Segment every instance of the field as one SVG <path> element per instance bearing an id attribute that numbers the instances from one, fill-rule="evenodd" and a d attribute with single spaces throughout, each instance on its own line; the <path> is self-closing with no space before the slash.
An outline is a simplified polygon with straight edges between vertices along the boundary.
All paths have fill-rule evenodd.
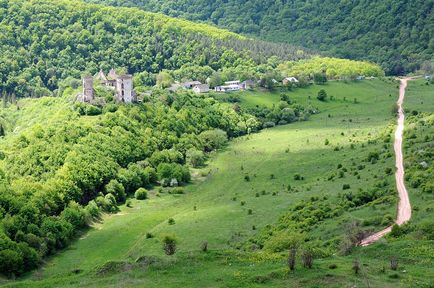
<path id="1" fill-rule="evenodd" d="M 290 285 L 294 287 L 353 287 L 393 287 L 400 283 L 427 284 L 429 272 L 425 265 L 428 256 L 421 257 L 421 263 L 414 261 L 405 262 L 406 273 L 396 278 L 391 272 L 377 273 L 387 262 L 380 257 L 384 242 L 367 248 L 357 248 L 354 255 L 348 257 L 332 256 L 316 260 L 312 271 L 298 266 L 295 272 L 288 273 L 285 253 L 240 253 L 246 240 L 256 235 L 268 224 L 276 223 L 291 205 L 315 196 L 338 201 L 344 184 L 348 184 L 353 192 L 373 186 L 375 181 L 383 181 L 387 187 L 394 187 L 394 176 L 385 172 L 386 168 L 393 168 L 392 142 L 382 141 L 393 132 L 394 120 L 391 110 L 398 93 L 397 82 L 385 79 L 346 83 L 333 81 L 321 86 L 316 85 L 284 93 L 299 104 L 311 104 L 321 112 L 307 121 L 276 127 L 233 140 L 224 150 L 213 154 L 207 166 L 194 172 L 194 182 L 185 188 L 185 194 L 171 194 L 165 189 L 152 191 L 150 199 L 145 201 L 132 200 L 132 208 L 123 206 L 118 214 L 103 216 L 100 223 L 95 223 L 89 231 L 85 231 L 68 249 L 49 259 L 41 269 L 15 282 L 4 282 L 11 287 L 49 287 L 53 286 L 76 287 L 94 287 L 98 286 L 119 287 L 145 286 L 151 287 L 279 287 Z M 365 228 L 375 230 L 383 227 L 386 216 L 394 218 L 396 201 L 386 201 L 375 205 L 364 205 L 347 211 L 337 218 L 321 221 L 309 232 L 311 236 L 322 241 L 334 241 L 342 236 L 344 224 L 356 220 L 376 219 L 370 224 L 365 224 Z M 240 93 L 242 107 L 278 104 L 280 92 L 254 92 Z M 432 111 L 432 103 L 427 105 L 429 89 L 417 83 L 410 85 L 411 96 L 407 98 L 409 109 Z M 160 238 L 167 233 L 177 235 L 179 252 L 172 257 L 164 256 Z M 356 256 L 363 264 L 362 275 L 355 277 L 350 268 Z M 316 96 L 319 89 L 326 89 L 330 99 L 325 102 L 317 101 Z M 371 151 L 381 151 L 379 160 L 373 163 L 366 160 Z M 338 174 L 337 164 L 349 169 L 340 177 L 329 178 L 332 173 Z M 208 241 L 209 253 L 200 252 L 203 241 Z M 397 252 L 402 244 L 397 243 L 391 251 Z M 174 224 L 168 225 L 168 218 L 173 218 Z M 298 173 L 304 180 L 294 180 Z M 335 264 L 337 269 L 329 269 L 331 264 Z M 362 163 L 364 168 L 355 168 Z"/>

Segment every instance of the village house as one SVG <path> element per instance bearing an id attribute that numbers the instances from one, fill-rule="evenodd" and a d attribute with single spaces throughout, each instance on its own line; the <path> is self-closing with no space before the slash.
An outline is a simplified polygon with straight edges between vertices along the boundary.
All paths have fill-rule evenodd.
<path id="1" fill-rule="evenodd" d="M 191 89 L 196 86 L 203 84 L 199 81 L 190 81 L 188 82 L 180 83 L 181 86 L 186 89 Z"/>
<path id="2" fill-rule="evenodd" d="M 255 82 L 252 80 L 246 80 L 241 83 L 242 89 L 253 89 L 255 86 Z"/>
<path id="3" fill-rule="evenodd" d="M 201 84 L 194 86 L 193 89 L 194 92 L 199 94 L 202 93 L 208 93 L 209 91 L 209 85 L 207 84 Z"/>
<path id="4" fill-rule="evenodd" d="M 282 82 L 284 86 L 285 85 L 288 85 L 288 83 L 297 83 L 299 82 L 297 78 L 293 77 L 287 77 L 285 78 L 284 78 Z"/>
<path id="5" fill-rule="evenodd" d="M 236 81 L 227 81 L 223 83 L 226 84 L 221 86 L 217 86 L 213 89 L 217 92 L 222 92 L 239 91 L 241 88 L 242 90 L 241 85 L 239 80 L 234 80 Z"/>

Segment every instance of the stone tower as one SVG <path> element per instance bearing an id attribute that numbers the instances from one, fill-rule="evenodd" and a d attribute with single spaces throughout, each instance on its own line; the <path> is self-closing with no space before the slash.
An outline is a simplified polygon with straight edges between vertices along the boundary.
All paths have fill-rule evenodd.
<path id="1" fill-rule="evenodd" d="M 83 99 L 82 97 L 83 102 L 89 102 L 93 100 L 94 98 L 93 82 L 93 78 L 91 76 L 87 76 L 83 78 Z"/>
<path id="2" fill-rule="evenodd" d="M 131 103 L 136 101 L 135 96 L 135 94 L 133 90 L 133 84 L 132 75 L 121 75 L 117 77 L 116 82 L 116 97 L 117 101 L 127 103 Z"/>

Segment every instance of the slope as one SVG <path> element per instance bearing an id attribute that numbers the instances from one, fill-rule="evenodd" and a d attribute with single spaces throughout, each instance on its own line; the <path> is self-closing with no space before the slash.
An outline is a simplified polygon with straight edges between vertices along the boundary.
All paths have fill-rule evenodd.
<path id="1" fill-rule="evenodd" d="M 342 238 L 342 231 L 346 223 L 359 220 L 365 229 L 376 229 L 393 220 L 396 202 L 393 177 L 387 170 L 393 167 L 392 146 L 382 141 L 388 139 L 393 130 L 393 117 L 389 111 L 395 99 L 389 95 L 397 93 L 395 83 L 373 80 L 356 83 L 331 82 L 324 86 L 313 86 L 288 93 L 291 99 L 306 106 L 310 101 L 323 112 L 310 121 L 281 126 L 235 140 L 223 151 L 215 155 L 208 166 L 194 174 L 194 184 L 185 188 L 185 194 L 171 194 L 169 189 L 152 191 L 149 201 L 132 201 L 132 207 L 123 206 L 118 214 L 104 216 L 104 223 L 96 223 L 90 231 L 72 245 L 70 249 L 48 261 L 45 267 L 14 286 L 115 286 L 121 283 L 124 287 L 149 286 L 178 287 L 184 285 L 191 287 L 222 287 L 259 286 L 263 283 L 270 287 L 318 285 L 341 286 L 348 283 L 354 283 L 363 288 L 366 280 L 350 274 L 351 257 L 337 257 L 331 255 Z M 321 240 L 323 255 L 311 270 L 297 268 L 296 272 L 290 273 L 284 269 L 286 253 L 274 252 L 276 239 L 267 239 L 261 253 L 250 253 L 250 240 L 259 237 L 278 221 L 273 234 L 278 236 L 287 214 L 292 215 L 292 206 L 313 201 L 318 197 L 326 204 L 336 205 L 352 193 L 354 202 L 341 214 L 309 224 L 306 232 L 311 240 Z M 420 281 L 425 284 L 429 270 L 417 261 L 406 264 L 407 274 L 402 274 L 402 279 L 389 278 L 388 273 L 378 274 L 376 269 L 384 264 L 379 256 L 363 260 L 369 265 L 365 269 L 372 286 L 392 287 L 401 281 Z M 164 256 L 161 247 L 161 236 L 173 232 L 178 239 L 178 253 L 173 257 Z M 361 205 L 355 201 L 361 192 L 373 190 L 379 182 L 383 193 L 368 199 Z M 245 94 L 240 105 L 246 105 L 257 97 L 269 97 L 277 103 L 276 94 Z M 308 97 L 325 88 L 334 100 L 321 102 Z M 378 161 L 366 161 L 372 151 L 381 151 Z M 199 253 L 201 243 L 206 240 L 209 244 L 210 253 Z M 342 191 L 343 184 L 350 184 L 350 192 Z M 338 263 L 338 268 L 332 271 L 327 267 Z M 295 180 L 295 174 L 303 175 L 303 180 Z M 174 224 L 167 223 L 169 218 L 174 218 Z M 330 143 L 325 146 L 326 138 Z"/>
<path id="2" fill-rule="evenodd" d="M 148 0 L 111 0 L 107 1 L 95 0 L 86 0 L 90 2 L 97 2 L 118 5 L 143 7 L 145 10 L 162 12 L 171 16 L 212 23 L 235 32 L 256 36 L 262 39 L 294 44 L 318 50 L 330 55 L 346 58 L 364 59 L 381 64 L 388 74 L 402 74 L 417 69 L 424 60 L 432 60 L 434 45 L 434 1 L 407 1 L 403 0 L 397 1 L 390 0 L 374 1 L 363 0 L 355 1 L 305 1 L 301 0 L 269 1 L 264 2 L 259 0 L 245 1 L 236 0 L 198 1 L 187 0 L 179 1 L 168 0 L 164 1 Z"/>
<path id="3" fill-rule="evenodd" d="M 186 65 L 209 66 L 216 70 L 226 67 L 232 67 L 242 63 L 265 62 L 269 56 L 279 54 L 286 60 L 308 57 L 309 53 L 288 45 L 275 45 L 259 41 L 250 40 L 234 33 L 211 26 L 173 18 L 132 8 L 117 8 L 86 4 L 80 1 L 72 1 L 36 0 L 32 1 L 16 0 L 0 0 L 0 82 L 0 95 L 5 93 L 19 97 L 28 96 L 37 97 L 49 95 L 58 88 L 63 79 L 71 77 L 79 79 L 83 74 L 94 74 L 102 69 L 107 71 L 111 68 L 125 67 L 130 74 L 145 71 L 157 73 L 164 69 L 174 70 Z"/>

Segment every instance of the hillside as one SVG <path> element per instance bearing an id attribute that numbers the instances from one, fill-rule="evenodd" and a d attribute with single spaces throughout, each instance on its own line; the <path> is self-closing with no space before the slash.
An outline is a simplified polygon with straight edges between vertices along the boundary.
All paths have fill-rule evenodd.
<path id="1" fill-rule="evenodd" d="M 84 287 L 118 285 L 133 287 L 146 285 L 150 287 L 177 287 L 186 285 L 190 287 L 253 286 L 281 287 L 290 285 L 297 287 L 330 285 L 340 287 L 349 283 L 356 283 L 358 287 L 366 287 L 366 281 L 373 287 L 394 287 L 400 283 L 415 284 L 419 287 L 429 287 L 432 234 L 428 218 L 432 212 L 429 200 L 429 170 L 422 176 L 416 167 L 421 158 L 414 158 L 409 180 L 419 178 L 412 200 L 416 207 L 414 221 L 400 232 L 369 248 L 354 248 L 348 241 L 348 229 L 352 227 L 359 231 L 374 231 L 391 223 L 395 214 L 396 198 L 392 171 L 394 163 L 391 141 L 394 123 L 390 108 L 395 100 L 396 81 L 371 80 L 359 82 L 331 82 L 326 85 L 315 85 L 285 93 L 296 105 L 317 107 L 322 113 L 312 116 L 311 120 L 278 127 L 235 139 L 221 152 L 211 154 L 207 165 L 192 169 L 192 184 L 183 187 L 181 194 L 169 187 L 149 187 L 148 200 L 131 199 L 128 205 L 122 205 L 118 213 L 101 215 L 103 221 L 94 223 L 70 248 L 49 259 L 43 268 L 17 282 L 4 282 L 14 287 L 44 287 L 49 286 L 72 287 L 79 285 Z M 433 139 L 421 137 L 432 130 L 432 117 L 423 113 L 425 105 L 433 106 L 428 94 L 432 87 L 419 82 L 411 86 L 408 109 L 419 111 L 411 120 L 415 136 L 410 137 L 417 147 L 406 145 L 408 153 L 417 153 Z M 298 257 L 296 270 L 290 273 L 286 267 L 288 246 L 294 234 L 304 238 L 305 244 L 300 244 L 300 254 L 310 246 L 316 252 L 313 269 L 303 268 Z M 234 94 L 242 108 L 248 110 L 258 105 L 271 108 L 282 104 L 280 92 L 251 91 Z M 9 155 L 3 163 L 9 166 L 5 171 L 17 183 L 12 187 L 23 187 L 22 179 L 13 168 L 14 159 L 21 158 L 24 153 L 9 145 L 23 137 L 18 134 L 6 138 L 1 147 Z M 78 123 L 94 123 L 95 130 L 103 123 L 116 123 L 127 114 L 144 123 L 134 109 L 122 107 L 116 113 L 80 117 Z M 47 106 L 47 99 L 27 100 L 16 116 L 16 125 L 23 126 L 32 107 Z M 166 234 L 175 235 L 178 242 L 176 255 L 166 257 L 160 243 Z M 177 115 L 184 114 L 189 108 L 187 95 L 179 95 L 173 106 L 186 103 Z M 350 272 L 354 258 L 363 264 L 362 277 Z M 324 88 L 333 98 L 323 102 L 311 97 Z M 122 183 L 125 176 L 135 171 L 135 165 L 129 165 L 127 169 L 120 169 L 116 177 Z M 388 270 L 389 257 L 398 257 L 400 271 Z M 166 152 L 149 158 L 149 162 L 162 161 Z M 50 102 L 57 107 L 65 107 L 64 100 Z M 28 138 L 32 147 L 37 147 L 38 138 Z M 210 245 L 207 253 L 201 251 L 204 240 Z M 70 162 L 77 156 L 72 150 L 66 160 Z M 22 128 L 25 136 L 37 127 Z M 399 254 L 399 248 L 406 245 L 406 254 Z M 79 143 L 90 143 L 85 135 Z M 78 151 L 80 144 L 74 144 L 71 149 Z M 152 130 L 155 138 L 164 135 Z M 216 108 L 230 107 L 220 102 Z M 427 121 L 419 128 L 420 120 Z M 416 238 L 419 245 L 412 245 Z"/>
<path id="2" fill-rule="evenodd" d="M 263 1 L 257 0 L 249 1 L 231 0 L 227 1 L 219 0 L 215 1 L 205 0 L 198 1 L 188 0 L 167 0 L 163 1 L 155 0 L 86 0 L 90 2 L 97 2 L 115 5 L 132 6 L 137 6 L 150 11 L 161 12 L 171 16 L 212 23 L 220 27 L 239 33 L 256 36 L 265 40 L 290 43 L 317 50 L 329 55 L 345 58 L 361 59 L 368 60 L 379 64 L 385 69 L 387 74 L 396 74 L 400 75 L 415 70 L 426 60 L 433 60 L 434 48 L 434 0 L 398 1 L 391 0 L 371 1 L 364 0 L 336 2 L 332 0 L 320 1 L 287 0 L 283 1 Z"/>
<path id="3" fill-rule="evenodd" d="M 233 33 L 210 26 L 142 11 L 138 9 L 118 8 L 87 4 L 77 1 L 36 0 L 32 1 L 16 0 L 0 0 L 0 56 L 0 94 L 8 94 L 10 98 L 27 96 L 36 97 L 48 95 L 63 85 L 62 81 L 67 78 L 79 78 L 84 74 L 94 74 L 101 69 L 108 70 L 113 67 L 123 67 L 130 73 L 146 71 L 152 73 L 157 73 L 165 69 L 172 70 L 186 66 L 208 66 L 215 70 L 227 67 L 235 67 L 241 63 L 252 66 L 262 63 L 266 63 L 269 57 L 276 56 L 284 60 L 293 60 L 308 57 L 309 53 L 293 46 L 269 43 L 251 40 Z"/>

